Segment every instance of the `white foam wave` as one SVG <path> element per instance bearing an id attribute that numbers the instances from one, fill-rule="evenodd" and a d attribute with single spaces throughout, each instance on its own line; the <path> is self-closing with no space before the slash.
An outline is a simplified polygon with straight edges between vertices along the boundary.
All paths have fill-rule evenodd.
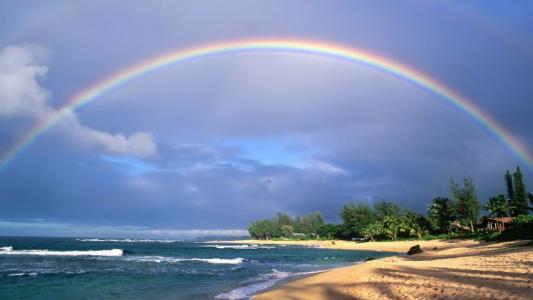
<path id="1" fill-rule="evenodd" d="M 303 272 L 293 273 L 284 272 L 273 269 L 271 273 L 263 274 L 251 279 L 246 282 L 253 282 L 252 284 L 248 284 L 238 288 L 226 293 L 219 294 L 214 298 L 221 299 L 246 299 L 250 298 L 255 295 L 259 292 L 269 288 L 273 286 L 280 280 L 290 276 L 309 275 L 318 273 L 326 271 L 324 270 Z"/>
<path id="2" fill-rule="evenodd" d="M 82 269 L 78 270 L 60 269 L 33 269 L 29 268 L 31 269 L 9 269 L 1 270 L 1 272 L 7 272 L 11 271 L 12 273 L 7 274 L 6 276 L 36 276 L 42 274 L 42 275 L 65 274 L 71 275 L 76 274 L 81 274 L 88 273 L 89 271 Z"/>
<path id="3" fill-rule="evenodd" d="M 206 262 L 212 264 L 241 264 L 245 261 L 244 259 L 239 257 L 239 258 L 230 259 L 214 258 L 203 259 L 199 258 L 194 258 L 190 260 L 192 261 L 197 261 Z"/>
<path id="4" fill-rule="evenodd" d="M 99 250 L 88 250 L 80 251 L 82 250 L 64 251 L 54 251 L 45 249 L 27 250 L 15 250 L 11 247 L 2 247 L 0 250 L 0 255 L 27 255 L 50 256 L 123 256 L 123 249 Z"/>
<path id="5" fill-rule="evenodd" d="M 104 239 L 92 238 L 88 238 L 86 239 L 76 239 L 77 241 L 86 242 L 115 242 L 136 243 L 171 243 L 178 242 L 178 240 L 162 240 L 142 239 Z"/>
<path id="6" fill-rule="evenodd" d="M 36 272 L 32 272 L 26 273 L 28 272 L 25 272 L 21 273 L 12 273 L 7 275 L 8 277 L 12 277 L 27 276 L 31 276 L 33 277 L 38 275 L 38 273 Z"/>
<path id="7" fill-rule="evenodd" d="M 248 245 L 249 244 L 237 245 L 218 245 L 214 244 L 216 245 L 206 245 L 206 247 L 211 247 L 219 249 L 236 249 L 240 250 L 247 249 L 273 249 L 276 247 L 270 246 L 261 246 L 256 244 L 252 244 Z"/>
<path id="8" fill-rule="evenodd" d="M 178 263 L 195 261 L 199 262 L 203 262 L 211 264 L 241 264 L 246 260 L 240 257 L 236 258 L 229 259 L 223 258 L 181 258 L 158 256 L 125 256 L 124 259 L 128 261 L 144 262 L 167 263 Z"/>
<path id="9" fill-rule="evenodd" d="M 229 292 L 220 294 L 214 297 L 220 299 L 238 299 L 249 298 L 254 295 L 261 291 L 271 287 L 277 282 L 282 279 L 292 275 L 286 272 L 281 272 L 273 268 L 271 273 L 261 275 L 253 279 L 253 281 L 257 281 L 255 283 L 246 285 L 235 289 Z"/>

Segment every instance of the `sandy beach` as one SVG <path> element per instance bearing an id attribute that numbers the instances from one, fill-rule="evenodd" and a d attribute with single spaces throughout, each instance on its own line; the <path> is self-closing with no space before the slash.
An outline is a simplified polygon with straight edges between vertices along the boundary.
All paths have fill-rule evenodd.
<path id="1" fill-rule="evenodd" d="M 274 241 L 270 240 L 234 240 L 232 241 L 213 241 L 209 243 L 253 244 L 278 245 L 298 245 L 311 247 L 348 250 L 360 250 L 381 251 L 406 253 L 412 245 L 420 245 L 423 250 L 429 250 L 436 247 L 440 249 L 455 248 L 463 246 L 469 246 L 478 243 L 471 240 L 453 240 L 453 244 L 448 240 L 407 241 L 396 241 L 374 242 L 358 242 L 339 240 L 326 240 L 322 241 L 318 240 L 304 240 L 300 241 L 294 240 L 278 240 Z"/>
<path id="2" fill-rule="evenodd" d="M 275 241 L 249 241 L 234 241 L 240 243 L 297 244 L 309 246 L 344 249 L 372 250 L 405 252 L 413 245 L 420 244 L 425 253 L 412 256 L 395 256 L 363 263 L 359 265 L 341 268 L 287 283 L 277 288 L 254 297 L 255 300 L 274 299 L 452 299 L 530 299 L 533 294 L 533 246 L 524 246 L 525 242 L 491 243 L 471 241 L 458 241 L 451 243 L 445 240 L 360 243 L 337 241 L 334 244 L 330 241 L 309 241 L 299 242 Z"/>

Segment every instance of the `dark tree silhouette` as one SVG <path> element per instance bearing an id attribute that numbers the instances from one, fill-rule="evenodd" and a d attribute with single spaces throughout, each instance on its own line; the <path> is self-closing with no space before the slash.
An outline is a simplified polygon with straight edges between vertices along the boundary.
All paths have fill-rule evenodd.
<path id="1" fill-rule="evenodd" d="M 525 186 L 523 182 L 523 175 L 519 167 L 517 167 L 513 175 L 514 191 L 514 197 L 512 202 L 510 203 L 512 208 L 513 216 L 521 215 L 528 213 L 527 197 L 526 190 Z"/>

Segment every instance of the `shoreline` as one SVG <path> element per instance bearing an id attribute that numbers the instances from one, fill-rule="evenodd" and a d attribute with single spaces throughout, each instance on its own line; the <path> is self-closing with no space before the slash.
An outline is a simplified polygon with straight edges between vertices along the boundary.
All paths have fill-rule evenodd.
<path id="1" fill-rule="evenodd" d="M 292 245 L 318 248 L 344 250 L 358 250 L 384 252 L 393 252 L 401 254 L 405 254 L 411 246 L 420 245 L 423 251 L 428 251 L 435 248 L 443 250 L 445 249 L 471 245 L 479 242 L 471 240 L 455 239 L 451 241 L 446 239 L 424 240 L 394 241 L 361 242 L 338 240 L 258 240 L 248 239 L 246 240 L 216 241 L 209 241 L 204 243 L 215 244 L 219 243 L 222 244 L 266 245 Z"/>
<path id="2" fill-rule="evenodd" d="M 488 242 L 478 242 L 470 240 L 444 244 L 438 241 L 441 246 L 434 249 L 436 243 L 426 243 L 431 241 L 406 241 L 412 245 L 420 244 L 424 253 L 411 256 L 392 256 L 338 268 L 304 277 L 280 282 L 254 296 L 255 300 L 278 299 L 375 299 L 379 298 L 390 299 L 398 298 L 407 299 L 450 299 L 460 297 L 467 299 L 527 299 L 533 289 L 533 265 L 533 247 L 525 245 L 528 241 L 520 241 L 500 243 Z M 399 242 L 372 242 L 372 247 L 386 251 L 393 249 L 400 249 L 405 246 Z M 361 245 L 351 246 L 353 250 L 371 250 L 365 246 L 361 249 Z M 234 242 L 246 244 L 253 241 L 247 240 Z M 346 249 L 346 245 L 338 245 L 330 245 Z M 262 241 L 257 244 L 266 244 L 273 241 Z M 274 244 L 281 244 L 286 241 L 274 241 Z M 384 245 L 389 243 L 396 243 L 396 245 Z M 307 241 L 304 246 L 311 244 Z M 349 242 L 353 244 L 364 244 L 360 243 Z"/>
<path id="3" fill-rule="evenodd" d="M 427 250 L 437 247 L 445 248 L 446 247 L 456 247 L 456 245 L 468 245 L 475 242 L 471 240 L 455 240 L 451 242 L 447 240 L 409 241 L 364 242 L 359 242 L 339 240 L 258 240 L 249 239 L 245 240 L 232 240 L 228 241 L 218 240 L 202 242 L 208 244 L 221 244 L 244 245 L 272 245 L 279 246 L 283 245 L 290 246 L 301 246 L 322 249 L 349 250 L 383 252 L 388 252 L 392 254 L 385 258 L 404 256 L 410 247 L 416 244 L 421 244 L 422 249 Z M 296 274 L 283 278 L 276 282 L 271 286 L 263 290 L 259 291 L 251 297 L 274 291 L 290 283 L 340 269 L 356 267 L 366 263 L 363 261 L 347 263 L 346 265 L 334 267 L 309 274 Z"/>
<path id="4" fill-rule="evenodd" d="M 251 295 L 251 299 L 261 294 L 262 294 L 274 291 L 284 286 L 285 285 L 295 281 L 304 279 L 308 278 L 327 272 L 334 270 L 339 268 L 331 268 L 333 269 L 328 269 L 307 274 L 298 274 L 290 275 L 277 281 L 271 286 L 265 289 L 258 292 L 257 294 Z"/>

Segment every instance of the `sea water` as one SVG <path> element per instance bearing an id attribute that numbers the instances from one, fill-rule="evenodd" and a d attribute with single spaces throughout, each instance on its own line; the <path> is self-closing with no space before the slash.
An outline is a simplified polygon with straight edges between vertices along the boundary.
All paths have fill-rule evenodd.
<path id="1" fill-rule="evenodd" d="M 276 284 L 279 280 L 293 276 L 309 274 L 341 266 L 358 263 L 370 256 L 377 258 L 388 256 L 392 253 L 364 251 L 320 249 L 300 246 L 278 245 L 240 245 L 220 243 L 216 244 L 186 241 L 133 239 L 57 238 L 17 237 L 0 237 L 0 299 L 246 299 Z"/>

